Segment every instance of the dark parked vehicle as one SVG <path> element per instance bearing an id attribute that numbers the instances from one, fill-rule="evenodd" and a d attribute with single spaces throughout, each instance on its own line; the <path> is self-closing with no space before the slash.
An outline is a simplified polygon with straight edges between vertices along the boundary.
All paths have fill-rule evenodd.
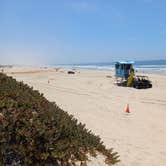
<path id="1" fill-rule="evenodd" d="M 142 76 L 138 75 L 134 77 L 132 84 L 133 87 L 137 89 L 141 89 L 152 88 L 152 84 L 148 77 L 146 76 Z"/>

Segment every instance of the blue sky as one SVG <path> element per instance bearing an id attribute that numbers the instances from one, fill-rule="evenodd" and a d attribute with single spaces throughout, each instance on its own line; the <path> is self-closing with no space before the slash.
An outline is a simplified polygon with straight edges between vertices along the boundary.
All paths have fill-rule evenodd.
<path id="1" fill-rule="evenodd" d="M 76 63 L 99 62 L 107 62 L 117 60 L 138 60 L 161 59 L 166 59 L 166 0 L 0 0 L 0 63 L 5 64 L 41 64 Z"/>

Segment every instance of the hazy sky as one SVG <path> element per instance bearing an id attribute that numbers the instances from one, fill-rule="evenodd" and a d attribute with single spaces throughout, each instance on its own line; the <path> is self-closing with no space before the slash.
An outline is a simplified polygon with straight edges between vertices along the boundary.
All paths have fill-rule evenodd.
<path id="1" fill-rule="evenodd" d="M 117 60 L 137 60 L 160 59 L 166 59 L 166 0 L 0 0 L 0 64 L 46 64 L 69 63 L 103 62 L 107 62 Z"/>

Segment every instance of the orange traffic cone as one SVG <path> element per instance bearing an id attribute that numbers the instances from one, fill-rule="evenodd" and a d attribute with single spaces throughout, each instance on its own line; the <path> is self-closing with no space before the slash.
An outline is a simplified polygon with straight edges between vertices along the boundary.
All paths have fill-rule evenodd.
<path id="1" fill-rule="evenodd" d="M 126 113 L 130 113 L 129 106 L 129 104 L 127 104 L 126 111 Z"/>

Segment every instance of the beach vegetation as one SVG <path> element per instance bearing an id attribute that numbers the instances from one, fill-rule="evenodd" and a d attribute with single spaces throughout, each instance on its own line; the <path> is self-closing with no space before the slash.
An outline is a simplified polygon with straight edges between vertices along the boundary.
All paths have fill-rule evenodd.
<path id="1" fill-rule="evenodd" d="M 118 162 L 119 158 L 118 154 L 111 149 L 107 149 L 104 145 L 99 136 L 97 136 L 87 129 L 84 124 L 81 123 L 71 115 L 57 106 L 57 104 L 53 102 L 49 102 L 42 94 L 22 82 L 19 82 L 12 78 L 1 73 L 0 76 L 0 165 L 7 166 L 5 165 L 30 166 L 74 166 L 78 163 L 81 165 L 85 165 L 89 155 L 94 156 L 101 154 L 105 156 L 105 161 L 108 165 L 112 165 Z"/>

